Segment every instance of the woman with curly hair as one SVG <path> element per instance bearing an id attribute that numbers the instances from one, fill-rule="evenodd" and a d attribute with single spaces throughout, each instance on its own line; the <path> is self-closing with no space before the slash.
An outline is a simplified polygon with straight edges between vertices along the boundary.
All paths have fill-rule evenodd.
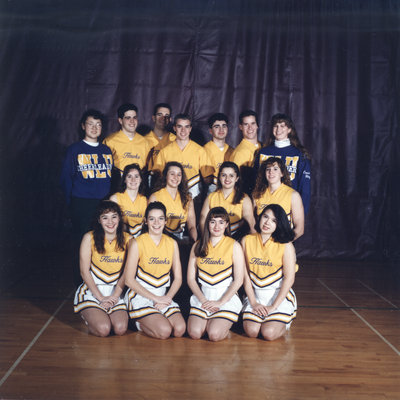
<path id="1" fill-rule="evenodd" d="M 283 162 L 280 158 L 275 157 L 271 157 L 262 163 L 257 175 L 256 185 L 252 195 L 255 209 L 258 216 L 268 204 L 278 204 L 282 206 L 293 229 L 295 234 L 294 240 L 300 237 L 304 232 L 304 210 L 301 197 L 298 192 L 290 187 L 290 180 L 287 171 Z"/>

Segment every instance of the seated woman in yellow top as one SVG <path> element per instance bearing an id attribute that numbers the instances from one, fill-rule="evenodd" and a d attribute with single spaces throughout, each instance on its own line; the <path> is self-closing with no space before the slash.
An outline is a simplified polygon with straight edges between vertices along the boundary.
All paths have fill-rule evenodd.
<path id="1" fill-rule="evenodd" d="M 129 288 L 125 298 L 128 305 L 130 317 L 135 319 L 137 328 L 153 338 L 166 339 L 172 335 L 176 337 L 181 337 L 187 328 L 180 311 L 179 305 L 172 300 L 182 283 L 182 273 L 178 246 L 176 241 L 163 233 L 166 222 L 166 208 L 161 202 L 153 202 L 148 205 L 145 214 L 145 222 L 148 232 L 144 233 L 137 238 L 132 240 L 129 247 L 129 253 L 124 274 L 125 283 Z"/>
<path id="2" fill-rule="evenodd" d="M 284 335 L 296 317 L 297 305 L 296 297 L 292 288 L 295 278 L 295 273 L 297 269 L 295 249 L 292 242 L 294 234 L 287 220 L 285 212 L 281 206 L 274 204 L 270 204 L 264 208 L 261 214 L 257 219 L 256 234 L 248 235 L 241 241 L 245 256 L 247 268 L 244 278 L 244 286 L 247 297 L 244 302 L 243 311 L 243 324 L 246 334 L 251 337 L 257 337 L 260 333 L 265 340 L 274 340 Z"/>
<path id="3" fill-rule="evenodd" d="M 251 233 L 255 232 L 254 227 L 255 223 L 252 204 L 249 196 L 242 191 L 240 173 L 238 166 L 234 162 L 224 161 L 219 168 L 217 183 L 217 190 L 209 194 L 203 205 L 200 218 L 200 228 L 203 233 L 204 225 L 206 217 L 210 209 L 219 206 L 225 208 L 229 216 L 231 233 L 233 237 L 238 239 L 246 233 L 241 229 L 244 223 L 244 219 L 248 223 Z"/>
<path id="4" fill-rule="evenodd" d="M 80 270 L 83 282 L 76 291 L 74 301 L 74 312 L 79 313 L 87 325 L 90 333 L 96 336 L 104 337 L 109 335 L 113 329 L 115 335 L 122 335 L 126 332 L 128 325 L 128 316 L 126 304 L 121 296 L 124 288 L 124 281 L 122 277 L 122 273 L 125 261 L 125 256 L 130 236 L 123 231 L 123 222 L 120 208 L 116 203 L 107 200 L 101 202 L 96 211 L 93 230 L 84 235 L 80 247 Z"/>
<path id="5" fill-rule="evenodd" d="M 173 235 L 177 239 L 184 239 L 185 224 L 187 227 L 189 236 L 193 241 L 197 240 L 196 218 L 194 208 L 193 201 L 189 193 L 186 176 L 183 168 L 180 163 L 172 161 L 167 163 L 163 171 L 161 182 L 155 189 L 149 199 L 149 203 L 156 201 L 162 202 L 165 206 L 167 210 L 167 215 L 166 232 Z"/>
<path id="6" fill-rule="evenodd" d="M 133 237 L 139 236 L 142 230 L 144 215 L 147 205 L 147 198 L 143 195 L 144 187 L 142 172 L 138 164 L 134 163 L 126 166 L 124 169 L 121 182 L 121 190 L 110 197 L 110 200 L 116 202 L 121 208 L 126 229 Z"/>
<path id="7" fill-rule="evenodd" d="M 304 209 L 301 197 L 299 193 L 290 187 L 290 179 L 286 168 L 281 159 L 277 157 L 271 157 L 264 161 L 261 165 L 258 172 L 255 189 L 252 194 L 254 207 L 258 216 L 268 204 L 279 204 L 285 211 L 295 234 L 294 239 L 295 240 L 304 234 Z"/>

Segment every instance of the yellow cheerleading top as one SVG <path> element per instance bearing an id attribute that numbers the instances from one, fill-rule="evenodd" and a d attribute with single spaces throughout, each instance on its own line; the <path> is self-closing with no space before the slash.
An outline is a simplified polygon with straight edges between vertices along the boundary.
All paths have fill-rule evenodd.
<path id="1" fill-rule="evenodd" d="M 166 133 L 160 140 L 158 137 L 154 132 L 152 129 L 148 134 L 143 137 L 149 142 L 149 143 L 152 150 L 152 155 L 150 159 L 149 160 L 149 164 L 148 169 L 151 170 L 153 169 L 155 159 L 160 151 L 162 149 L 172 142 L 176 140 L 176 135 L 170 132 Z"/>
<path id="2" fill-rule="evenodd" d="M 220 206 L 225 208 L 229 215 L 231 234 L 234 234 L 243 223 L 243 204 L 244 198 L 237 204 L 232 204 L 235 193 L 235 190 L 225 199 L 224 195 L 221 189 L 217 191 L 212 193 L 208 196 L 210 209 L 216 207 Z"/>
<path id="3" fill-rule="evenodd" d="M 154 288 L 166 287 L 170 285 L 170 272 L 173 264 L 174 246 L 174 240 L 163 233 L 160 243 L 156 245 L 148 233 L 145 233 L 136 238 L 139 251 L 138 267 L 137 268 L 136 279 L 145 287 L 149 289 Z"/>
<path id="4" fill-rule="evenodd" d="M 166 188 L 164 188 L 154 193 L 156 200 L 162 202 L 165 206 L 167 211 L 167 215 L 166 230 L 171 233 L 178 234 L 184 231 L 184 228 L 187 220 L 188 214 L 188 204 L 186 209 L 183 208 L 179 191 L 177 193 L 175 200 L 172 197 Z"/>
<path id="5" fill-rule="evenodd" d="M 255 152 L 261 148 L 261 143 L 257 142 L 257 144 L 255 145 L 246 139 L 242 139 L 242 140 L 232 153 L 230 160 L 231 161 L 237 164 L 240 169 L 241 166 L 248 167 L 254 167 Z"/>
<path id="6" fill-rule="evenodd" d="M 190 139 L 185 148 L 182 151 L 175 140 L 161 150 L 155 160 L 153 170 L 158 170 L 161 174 L 167 162 L 174 161 L 181 163 L 185 171 L 188 182 L 188 186 L 191 194 L 195 198 L 200 192 L 200 174 L 204 178 L 214 175 L 214 169 L 206 151 L 199 145 Z"/>
<path id="7" fill-rule="evenodd" d="M 264 244 L 262 243 L 262 239 L 259 233 L 249 235 L 245 236 L 245 256 L 249 271 L 250 278 L 254 287 L 256 288 L 279 287 L 283 276 L 283 272 L 282 261 L 286 243 L 280 243 L 276 242 L 271 238 Z M 298 269 L 298 265 L 296 263 L 296 273 Z"/>
<path id="8" fill-rule="evenodd" d="M 232 154 L 234 150 L 231 146 L 225 143 L 223 149 L 220 149 L 212 140 L 204 145 L 204 148 L 208 154 L 208 155 L 215 170 L 214 173 L 214 184 L 217 184 L 218 173 L 221 165 L 224 161 L 229 161 Z"/>
<path id="9" fill-rule="evenodd" d="M 98 253 L 94 243 L 93 232 L 91 232 L 91 262 L 90 271 L 96 285 L 107 284 L 115 285 L 120 277 L 123 264 L 124 263 L 126 246 L 130 238 L 129 234 L 124 233 L 125 250 L 121 251 L 116 249 L 116 238 L 111 243 L 105 239 L 104 244 L 105 251 L 104 254 Z"/>
<path id="10" fill-rule="evenodd" d="M 292 195 L 295 190 L 285 184 L 281 184 L 278 189 L 271 193 L 269 186 L 262 196 L 258 199 L 254 199 L 255 201 L 258 216 L 268 204 L 277 204 L 281 206 L 285 211 L 288 217 L 289 222 L 292 223 Z"/>
<path id="11" fill-rule="evenodd" d="M 149 152 L 151 148 L 149 142 L 142 136 L 136 132 L 132 140 L 121 130 L 114 133 L 104 139 L 103 143 L 109 147 L 112 151 L 115 168 L 116 167 L 122 172 L 125 166 L 133 163 L 137 163 L 142 168 L 146 166 Z"/>
<path id="12" fill-rule="evenodd" d="M 144 196 L 138 193 L 136 198 L 133 203 L 127 191 L 121 193 L 116 193 L 117 202 L 121 208 L 124 220 L 124 222 L 128 227 L 130 235 L 136 236 L 140 233 L 142 228 L 145 212 L 147 205 L 147 198 Z"/>
<path id="13" fill-rule="evenodd" d="M 198 271 L 198 281 L 202 286 L 215 287 L 217 286 L 228 287 L 231 283 L 233 279 L 233 248 L 235 240 L 224 235 L 214 248 L 209 241 L 208 248 L 208 253 L 206 257 L 196 257 L 196 263 Z"/>

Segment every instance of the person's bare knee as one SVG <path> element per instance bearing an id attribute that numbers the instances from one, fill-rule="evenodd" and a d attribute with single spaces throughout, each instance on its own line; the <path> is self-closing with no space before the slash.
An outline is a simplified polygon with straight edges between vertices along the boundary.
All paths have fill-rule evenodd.
<path id="1" fill-rule="evenodd" d="M 283 325 L 282 327 L 278 326 L 271 326 L 267 324 L 265 324 L 262 328 L 261 332 L 264 339 L 268 341 L 272 341 L 275 340 L 284 335 L 285 331 L 285 327 Z"/>
<path id="2" fill-rule="evenodd" d="M 116 322 L 115 322 L 113 326 L 114 333 L 119 336 L 123 335 L 126 333 L 128 325 L 128 320 L 124 321 L 125 320 L 121 320 Z"/>
<path id="3" fill-rule="evenodd" d="M 111 329 L 111 325 L 110 321 L 101 321 L 91 326 L 89 323 L 89 327 L 90 333 L 91 333 L 96 336 L 102 337 L 106 337 L 110 335 Z"/>
<path id="4" fill-rule="evenodd" d="M 204 329 L 201 326 L 189 323 L 188 326 L 188 332 L 189 336 L 193 339 L 201 339 L 204 333 Z"/>
<path id="5" fill-rule="evenodd" d="M 208 330 L 208 336 L 210 341 L 216 342 L 225 339 L 228 334 L 229 331 L 218 329 L 214 327 L 210 327 Z"/>
<path id="6" fill-rule="evenodd" d="M 214 342 L 223 340 L 227 337 L 232 324 L 231 322 L 218 318 L 209 321 L 207 328 L 207 330 L 208 336 L 210 341 L 214 341 Z"/>
<path id="7" fill-rule="evenodd" d="M 187 327 L 188 333 L 191 338 L 196 340 L 201 339 L 201 338 L 204 334 L 206 325 L 206 321 L 198 317 L 194 316 L 190 316 L 188 321 L 188 325 Z"/>
<path id="8" fill-rule="evenodd" d="M 199 329 L 192 329 L 188 330 L 189 335 L 192 339 L 199 340 L 203 336 L 203 332 Z"/>
<path id="9" fill-rule="evenodd" d="M 176 321 L 174 325 L 173 332 L 174 337 L 182 337 L 184 334 L 186 330 L 186 325 L 183 319 L 183 318 L 180 320 Z"/>
<path id="10" fill-rule="evenodd" d="M 170 337 L 172 332 L 172 327 L 167 320 L 166 323 L 160 324 L 157 328 L 155 332 L 156 337 L 159 339 L 166 339 Z"/>
<path id="11" fill-rule="evenodd" d="M 110 315 L 110 318 L 112 325 L 113 330 L 115 334 L 119 336 L 125 334 L 127 330 L 129 318 L 127 313 L 124 311 L 116 311 Z"/>
<path id="12" fill-rule="evenodd" d="M 260 328 L 259 324 L 247 322 L 245 321 L 243 325 L 246 335 L 252 338 L 257 338 L 259 334 Z"/>

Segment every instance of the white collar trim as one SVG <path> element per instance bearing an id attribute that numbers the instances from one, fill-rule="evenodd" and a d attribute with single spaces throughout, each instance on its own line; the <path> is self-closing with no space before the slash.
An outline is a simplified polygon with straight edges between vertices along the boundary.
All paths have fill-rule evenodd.
<path id="1" fill-rule="evenodd" d="M 285 147 L 290 146 L 290 140 L 288 137 L 287 139 L 281 140 L 275 140 L 274 144 L 275 146 L 276 147 L 281 148 Z"/>

